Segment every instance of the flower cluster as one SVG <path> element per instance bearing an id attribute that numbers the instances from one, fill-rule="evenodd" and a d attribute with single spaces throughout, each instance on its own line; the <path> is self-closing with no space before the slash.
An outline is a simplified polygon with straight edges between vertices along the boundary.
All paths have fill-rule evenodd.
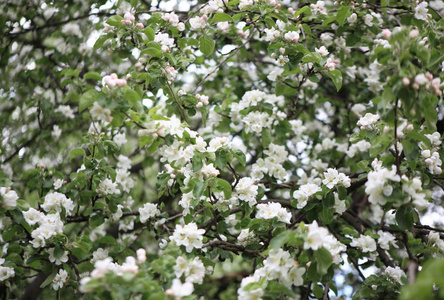
<path id="1" fill-rule="evenodd" d="M 286 209 L 282 207 L 280 203 L 272 202 L 268 202 L 270 203 L 262 203 L 257 205 L 258 210 L 256 216 L 256 218 L 265 219 L 271 219 L 275 217 L 276 217 L 278 221 L 285 223 L 290 224 L 291 217 L 291 213 L 286 210 Z"/>
<path id="2" fill-rule="evenodd" d="M 172 242 L 179 246 L 185 246 L 187 252 L 190 253 L 194 248 L 201 249 L 203 245 L 203 235 L 206 231 L 203 229 L 198 229 L 196 223 L 190 223 L 183 226 L 178 224 L 177 224 L 173 235 L 169 237 Z"/>
<path id="3" fill-rule="evenodd" d="M 248 290 L 243 288 L 249 283 L 257 282 L 264 278 L 268 281 L 273 280 L 278 280 L 288 287 L 295 286 L 299 286 L 303 285 L 304 279 L 302 277 L 306 270 L 304 267 L 299 266 L 298 262 L 293 259 L 288 251 L 271 249 L 268 256 L 263 263 L 263 267 L 257 269 L 253 275 L 242 280 L 241 286 L 238 290 L 239 299 L 252 299 L 257 298 L 263 295 L 264 291 L 260 289 Z"/>

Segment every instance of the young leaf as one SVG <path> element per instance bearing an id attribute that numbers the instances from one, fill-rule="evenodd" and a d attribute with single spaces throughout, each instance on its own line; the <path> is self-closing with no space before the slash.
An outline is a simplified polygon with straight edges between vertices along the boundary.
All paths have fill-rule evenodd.
<path id="1" fill-rule="evenodd" d="M 343 78 L 342 77 L 342 73 L 338 70 L 334 70 L 327 73 L 327 74 L 331 79 L 337 90 L 338 91 L 341 89 L 342 85 Z"/>
<path id="2" fill-rule="evenodd" d="M 215 43 L 213 39 L 208 36 L 202 36 L 199 40 L 199 50 L 206 56 L 208 56 L 212 54 L 214 50 L 215 46 Z"/>

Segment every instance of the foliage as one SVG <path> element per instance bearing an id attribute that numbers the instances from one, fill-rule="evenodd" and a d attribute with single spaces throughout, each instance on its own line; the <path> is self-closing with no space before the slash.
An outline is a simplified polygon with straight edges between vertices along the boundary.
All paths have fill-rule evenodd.
<path id="1" fill-rule="evenodd" d="M 443 299 L 442 276 L 444 244 L 442 223 L 434 223 L 433 216 L 442 216 L 443 183 L 442 169 L 444 117 L 441 81 L 444 77 L 444 5 L 442 1 L 418 2 L 389 0 L 361 2 L 247 0 L 233 1 L 72 1 L 17 1 L 0 3 L 1 57 L 0 121 L 2 125 L 0 188 L 0 297 L 7 299 L 44 299 L 56 296 L 65 299 L 201 299 L 279 299 L 349 298 L 358 299 Z"/>

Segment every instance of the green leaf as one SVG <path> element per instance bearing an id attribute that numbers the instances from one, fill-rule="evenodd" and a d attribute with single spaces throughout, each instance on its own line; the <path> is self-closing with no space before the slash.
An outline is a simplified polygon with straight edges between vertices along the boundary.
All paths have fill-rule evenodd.
<path id="1" fill-rule="evenodd" d="M 106 23 L 112 26 L 114 26 L 118 27 L 122 26 L 121 22 L 123 19 L 122 17 L 118 15 L 115 15 L 107 19 Z"/>
<path id="2" fill-rule="evenodd" d="M 347 195 L 347 189 L 343 186 L 339 185 L 338 187 L 337 185 L 338 195 L 339 199 L 342 200 L 346 199 Z"/>
<path id="3" fill-rule="evenodd" d="M 153 29 L 149 27 L 146 27 L 144 30 L 144 32 L 148 38 L 149 41 L 153 41 L 155 37 L 155 33 Z"/>
<path id="4" fill-rule="evenodd" d="M 320 54 L 316 52 L 311 52 L 307 54 L 302 58 L 302 62 L 305 63 L 307 63 L 312 62 L 320 64 L 322 58 Z"/>
<path id="5" fill-rule="evenodd" d="M 215 155 L 216 155 L 215 162 L 215 166 L 220 169 L 224 169 L 227 164 L 228 160 L 227 156 L 227 152 L 224 150 L 220 150 L 222 151 L 217 151 Z"/>
<path id="6" fill-rule="evenodd" d="M 80 97 L 79 104 L 79 112 L 83 112 L 83 111 L 91 106 L 94 102 L 98 100 L 99 96 L 99 93 L 93 89 L 91 89 L 87 91 Z"/>
<path id="7" fill-rule="evenodd" d="M 244 153 L 240 150 L 237 150 L 232 152 L 234 156 L 239 162 L 242 166 L 246 166 L 246 157 Z"/>
<path id="8" fill-rule="evenodd" d="M 413 226 L 414 218 L 413 220 L 413 215 L 414 211 L 413 210 L 410 206 L 404 205 L 397 209 L 396 216 L 396 220 L 400 229 L 405 230 L 409 229 Z"/>
<path id="9" fill-rule="evenodd" d="M 101 238 L 100 237 L 99 243 L 101 244 L 105 244 L 114 245 L 116 242 L 115 238 L 111 237 L 113 236 L 108 235 L 106 236 L 105 236 Z"/>
<path id="10" fill-rule="evenodd" d="M 128 89 L 125 93 L 124 98 L 132 105 L 136 105 L 139 101 L 140 103 L 141 98 L 137 92 L 131 89 Z"/>
<path id="11" fill-rule="evenodd" d="M 327 273 L 328 269 L 332 263 L 333 261 L 331 253 L 326 249 L 323 247 L 315 251 L 314 254 L 317 264 L 317 271 L 319 275 L 323 275 Z"/>
<path id="12" fill-rule="evenodd" d="M 313 289 L 313 293 L 315 297 L 319 299 L 323 297 L 323 293 L 324 293 L 322 286 L 321 286 L 318 284 L 314 284 Z"/>
<path id="13" fill-rule="evenodd" d="M 203 155 L 199 152 L 195 152 L 195 153 L 193 157 L 192 164 L 192 168 L 193 172 L 197 172 L 198 171 L 203 167 Z"/>
<path id="14" fill-rule="evenodd" d="M 205 190 L 206 190 L 207 186 L 207 182 L 205 180 L 204 182 L 200 181 L 196 181 L 195 184 L 193 191 L 193 194 L 194 198 L 199 199 Z"/>
<path id="15" fill-rule="evenodd" d="M 150 136 L 143 136 L 139 137 L 139 146 L 140 148 L 146 145 L 151 145 L 151 143 L 152 143 L 154 139 L 153 136 L 149 135 Z"/>
<path id="16" fill-rule="evenodd" d="M 342 85 L 343 78 L 342 77 L 342 73 L 338 70 L 334 70 L 327 73 L 327 74 L 332 80 L 338 92 L 341 89 Z"/>
<path id="17" fill-rule="evenodd" d="M 104 219 L 102 215 L 101 214 L 97 214 L 89 218 L 89 224 L 93 229 L 98 227 L 99 226 L 104 223 Z"/>
<path id="18" fill-rule="evenodd" d="M 262 130 L 262 144 L 264 148 L 266 148 L 270 145 L 272 137 L 271 138 L 271 133 L 269 129 L 264 127 Z"/>
<path id="19" fill-rule="evenodd" d="M 436 131 L 436 124 L 438 120 L 438 115 L 436 110 L 437 104 L 437 97 L 433 95 L 427 95 L 423 100 L 423 104 L 422 106 L 423 110 L 423 114 L 425 118 L 425 122 L 429 130 L 430 129 Z"/>
<path id="20" fill-rule="evenodd" d="M 217 22 L 233 22 L 233 20 L 231 16 L 225 13 L 216 13 L 210 21 L 214 23 Z"/>
<path id="21" fill-rule="evenodd" d="M 305 5 L 307 6 L 304 6 L 295 12 L 294 17 L 296 17 L 304 13 L 307 14 L 311 12 L 310 6 L 309 5 Z"/>
<path id="22" fill-rule="evenodd" d="M 108 35 L 103 35 L 98 38 L 95 43 L 93 47 L 96 50 L 100 48 L 104 43 L 104 42 L 110 38 L 110 35 L 106 34 Z"/>
<path id="23" fill-rule="evenodd" d="M 102 79 L 102 78 L 98 72 L 90 71 L 91 72 L 87 72 L 83 77 L 86 81 L 86 79 L 90 79 L 98 81 L 101 81 Z"/>
<path id="24" fill-rule="evenodd" d="M 411 140 L 405 139 L 403 141 L 402 139 L 403 150 L 407 159 L 410 161 L 411 161 L 415 160 L 418 156 L 419 155 L 419 151 L 418 144 L 410 141 Z"/>
<path id="25" fill-rule="evenodd" d="M 69 155 L 69 158 L 72 159 L 80 155 L 85 156 L 86 156 L 86 153 L 84 149 L 80 148 L 75 148 L 72 150 L 71 151 Z"/>
<path id="26" fill-rule="evenodd" d="M 53 280 L 56 276 L 58 272 L 58 271 L 56 268 L 46 279 L 40 286 L 40 288 L 43 288 L 47 286 L 51 283 L 52 283 Z"/>
<path id="27" fill-rule="evenodd" d="M 208 36 L 202 36 L 199 40 L 199 50 L 206 56 L 208 56 L 212 54 L 214 50 L 215 46 L 215 43 L 213 39 Z"/>
<path id="28" fill-rule="evenodd" d="M 342 26 L 344 23 L 346 18 L 348 17 L 350 8 L 349 6 L 344 6 L 340 8 L 337 14 L 336 20 L 338 24 Z"/>
<path id="29" fill-rule="evenodd" d="M 223 191 L 225 199 L 230 199 L 231 197 L 232 192 L 232 188 L 231 184 L 227 181 L 221 178 L 215 178 L 216 184 L 216 186 L 219 191 Z"/>

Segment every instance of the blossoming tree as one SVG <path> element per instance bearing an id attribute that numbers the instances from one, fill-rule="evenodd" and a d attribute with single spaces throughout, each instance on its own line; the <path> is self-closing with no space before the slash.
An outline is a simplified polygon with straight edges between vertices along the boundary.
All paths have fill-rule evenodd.
<path id="1" fill-rule="evenodd" d="M 442 87 L 444 76 L 444 3 L 439 0 L 424 2 L 387 0 L 363 2 L 343 1 L 228 0 L 194 1 L 77 1 L 19 0 L 0 3 L 0 88 L 0 119 L 2 126 L 0 154 L 0 297 L 6 299 L 170 299 L 332 299 L 338 297 L 360 299 L 427 299 L 443 297 L 444 239 L 443 213 L 442 136 L 444 129 Z"/>

